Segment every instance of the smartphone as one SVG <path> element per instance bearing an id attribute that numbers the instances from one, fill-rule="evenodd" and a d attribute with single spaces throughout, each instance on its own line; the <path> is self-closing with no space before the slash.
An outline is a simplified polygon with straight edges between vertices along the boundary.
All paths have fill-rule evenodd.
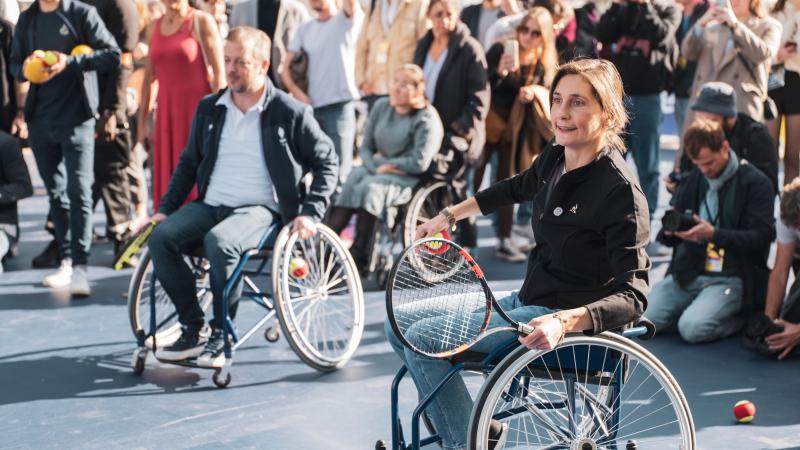
<path id="1" fill-rule="evenodd" d="M 512 39 L 505 42 L 504 47 L 504 53 L 512 55 L 513 65 L 514 68 L 518 70 L 520 62 L 519 59 L 519 45 L 517 40 Z"/>

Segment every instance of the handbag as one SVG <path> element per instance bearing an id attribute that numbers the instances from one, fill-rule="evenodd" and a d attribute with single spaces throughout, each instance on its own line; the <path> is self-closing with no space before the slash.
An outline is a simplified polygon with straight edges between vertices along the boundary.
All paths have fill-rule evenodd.
<path id="1" fill-rule="evenodd" d="M 308 95 L 308 88 L 309 84 L 308 77 L 308 55 L 306 51 L 301 48 L 293 57 L 289 64 L 289 74 L 299 89 Z"/>

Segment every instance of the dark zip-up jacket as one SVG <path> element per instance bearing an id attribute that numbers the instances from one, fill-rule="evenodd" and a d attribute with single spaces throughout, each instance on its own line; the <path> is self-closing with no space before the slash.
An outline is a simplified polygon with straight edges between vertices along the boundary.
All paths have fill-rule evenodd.
<path id="1" fill-rule="evenodd" d="M 597 39 L 606 46 L 611 47 L 610 58 L 617 68 L 622 78 L 625 93 L 629 95 L 648 95 L 657 94 L 665 89 L 677 61 L 678 48 L 675 39 L 675 33 L 681 21 L 681 13 L 674 3 L 666 0 L 651 0 L 643 4 L 626 2 L 622 4 L 613 3 L 609 10 L 601 17 L 597 27 Z"/>
<path id="2" fill-rule="evenodd" d="M 326 210 L 337 183 L 339 161 L 330 138 L 321 131 L 310 106 L 300 103 L 267 81 L 267 93 L 261 118 L 261 139 L 265 161 L 277 196 L 282 222 L 286 225 L 298 215 L 306 215 L 317 221 L 321 220 Z M 202 99 L 194 115 L 188 143 L 182 152 L 177 166 L 170 180 L 167 192 L 162 199 L 158 211 L 169 215 L 180 207 L 196 183 L 198 190 L 198 202 L 204 198 L 216 161 L 227 108 L 216 103 L 227 88 Z M 304 176 L 310 172 L 314 178 L 306 194 Z"/>
<path id="3" fill-rule="evenodd" d="M 639 318 L 647 305 L 649 259 L 644 250 L 649 241 L 649 216 L 646 198 L 619 151 L 604 151 L 591 163 L 563 174 L 553 187 L 548 184 L 555 171 L 561 169 L 564 158 L 564 148 L 551 143 L 530 168 L 475 195 L 481 211 L 486 214 L 513 203 L 533 202 L 533 216 L 532 225 L 537 245 L 531 252 L 525 280 L 519 293 L 522 303 L 561 309 L 584 307 L 588 309 L 593 325 L 589 333 L 596 333 L 621 327 Z"/>
<path id="4" fill-rule="evenodd" d="M 755 294 L 765 289 L 767 262 L 771 242 L 775 239 L 774 194 L 770 180 L 759 170 L 751 164 L 742 161 L 736 173 L 720 190 L 718 194 L 722 200 L 720 204 L 721 226 L 716 227 L 712 242 L 725 250 L 725 264 L 731 264 L 741 274 L 744 290 L 744 311 L 764 309 L 754 307 L 763 301 L 763 293 Z M 687 285 L 705 271 L 706 243 L 696 243 L 665 235 L 662 229 L 657 240 L 668 246 L 675 247 L 667 273 L 672 274 L 678 285 Z M 707 180 L 697 169 L 693 169 L 679 185 L 672 199 L 672 207 L 679 212 L 691 212 L 699 215 L 709 186 Z M 733 189 L 732 195 L 726 196 Z"/>
<path id="5" fill-rule="evenodd" d="M 698 61 L 691 61 L 686 59 L 681 55 L 679 59 L 673 75 L 672 88 L 676 97 L 689 99 Z M 709 7 L 709 2 L 704 0 L 696 5 L 692 13 L 688 18 L 686 26 L 682 25 L 682 19 L 676 31 L 676 42 L 679 49 L 685 37 L 699 18 L 703 16 L 707 11 Z"/>
<path id="6" fill-rule="evenodd" d="M 66 71 L 78 71 L 83 80 L 83 88 L 81 93 L 63 93 L 67 95 L 76 95 L 76 100 L 82 103 L 85 115 L 76 119 L 77 124 L 96 116 L 99 103 L 99 91 L 96 71 L 102 72 L 116 69 L 120 63 L 120 50 L 114 38 L 106 28 L 95 8 L 77 0 L 60 0 L 58 8 L 55 12 L 78 42 L 84 43 L 93 49 L 93 53 L 84 55 L 68 56 Z M 22 72 L 22 63 L 36 49 L 34 35 L 36 15 L 40 12 L 38 1 L 34 3 L 19 16 L 13 40 L 10 65 L 12 74 L 19 81 L 27 81 Z M 35 117 L 35 104 L 37 85 L 32 83 L 25 104 L 25 117 L 29 122 Z"/>
<path id="7" fill-rule="evenodd" d="M 18 239 L 18 219 L 17 202 L 33 194 L 32 186 L 26 164 L 23 158 L 18 140 L 5 132 L 0 131 L 0 228 L 14 239 Z"/>

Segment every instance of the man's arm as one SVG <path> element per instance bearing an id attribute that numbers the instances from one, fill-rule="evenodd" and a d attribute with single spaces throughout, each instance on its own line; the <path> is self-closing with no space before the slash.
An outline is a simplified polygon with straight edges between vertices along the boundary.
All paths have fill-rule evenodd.
<path id="1" fill-rule="evenodd" d="M 615 1 L 611 6 L 601 17 L 597 25 L 597 37 L 598 41 L 604 44 L 611 44 L 615 42 L 626 32 L 628 27 L 627 20 L 628 9 L 632 6 L 631 5 Z"/>
<path id="2" fill-rule="evenodd" d="M 104 19 L 116 33 L 114 37 L 122 53 L 132 53 L 138 41 L 138 14 L 135 4 L 128 0 L 115 0 L 106 5 L 108 9 L 108 17 Z M 120 66 L 110 71 L 107 76 L 109 82 L 105 84 L 100 100 L 99 107 L 101 112 L 122 113 L 122 120 L 125 116 L 127 82 L 132 70 L 130 63 L 122 60 Z"/>
<path id="3" fill-rule="evenodd" d="M 4 133 L 2 134 L 0 143 L 3 147 L 0 151 L 0 158 L 2 158 L 2 162 L 0 166 L 4 174 L 4 178 L 8 181 L 4 184 L 0 185 L 0 204 L 12 204 L 24 198 L 30 197 L 33 193 L 30 177 L 17 140 Z"/>
<path id="4" fill-rule="evenodd" d="M 770 183 L 766 177 L 758 173 L 757 180 L 749 186 L 746 202 L 742 207 L 747 208 L 744 212 L 745 217 L 742 229 L 733 229 L 715 228 L 711 241 L 723 248 L 728 248 L 740 252 L 746 256 L 756 256 L 761 254 L 767 249 L 775 238 L 774 197 L 774 193 Z"/>
<path id="5" fill-rule="evenodd" d="M 360 8 L 359 2 L 356 0 L 342 0 L 342 7 L 343 11 L 348 18 L 353 18 L 356 13 Z"/>
<path id="6" fill-rule="evenodd" d="M 660 45 L 675 35 L 675 33 L 681 21 L 681 11 L 673 4 L 660 4 L 657 8 L 651 1 L 647 1 L 639 5 L 641 21 L 637 28 L 642 31 L 642 35 L 651 42 L 654 47 Z"/>
<path id="7" fill-rule="evenodd" d="M 769 276 L 768 284 L 765 303 L 765 313 L 769 318 L 773 320 L 777 319 L 785 296 L 786 288 L 795 250 L 796 244 L 793 240 L 792 242 L 778 242 L 776 256 L 774 266 Z"/>
<path id="8" fill-rule="evenodd" d="M 302 116 L 295 121 L 294 140 L 298 148 L 305 169 L 312 173 L 313 179 L 308 193 L 301 208 L 300 215 L 309 217 L 316 222 L 321 221 L 330 202 L 330 198 L 336 188 L 338 181 L 339 161 L 332 142 L 328 136 L 323 133 L 313 115 L 311 107 L 305 107 Z"/>
<path id="9" fill-rule="evenodd" d="M 84 20 L 84 34 L 88 41 L 87 44 L 93 49 L 93 53 L 74 56 L 67 56 L 66 60 L 67 64 L 67 68 L 72 68 L 83 71 L 89 71 L 106 72 L 116 69 L 120 63 L 120 49 L 113 36 L 108 30 L 94 7 L 90 7 L 87 11 Z"/>
<path id="10" fill-rule="evenodd" d="M 201 148 L 203 147 L 203 135 L 206 123 L 200 110 L 205 105 L 202 100 L 200 105 L 195 113 L 190 130 L 189 141 L 180 156 L 179 161 L 170 179 L 166 193 L 162 196 L 158 212 L 167 215 L 177 210 L 185 200 L 196 183 L 198 168 L 202 160 Z"/>

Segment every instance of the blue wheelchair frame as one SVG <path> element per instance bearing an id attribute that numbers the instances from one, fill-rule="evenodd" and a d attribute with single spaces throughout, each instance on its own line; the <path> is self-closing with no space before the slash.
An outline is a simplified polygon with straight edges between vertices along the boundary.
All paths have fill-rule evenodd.
<path id="1" fill-rule="evenodd" d="M 458 374 L 465 370 L 476 371 L 487 373 L 491 372 L 502 359 L 519 346 L 518 340 L 514 338 L 494 349 L 476 362 L 460 361 L 456 357 L 452 367 L 434 389 L 421 400 L 412 413 L 411 424 L 411 442 L 407 445 L 398 411 L 399 385 L 409 369 L 404 365 L 400 368 L 394 378 L 391 387 L 391 405 L 392 439 L 391 450 L 418 450 L 422 447 L 441 442 L 441 437 L 436 434 L 420 440 L 420 420 L 424 411 L 449 381 Z M 623 337 L 631 338 L 644 336 L 651 332 L 646 325 L 639 325 L 619 332 Z M 541 404 L 536 406 L 544 409 L 573 408 L 572 404 L 556 403 Z M 611 396 L 616 399 L 611 407 L 615 411 L 610 420 L 615 423 L 619 420 L 619 404 L 620 400 L 618 396 Z M 615 378 L 610 383 L 617 387 L 621 387 L 625 376 L 624 371 L 615 371 Z M 512 385 L 511 390 L 527 388 L 518 384 L 520 380 L 516 379 Z M 494 417 L 498 419 L 504 418 L 512 414 L 505 412 L 504 415 Z M 558 353 L 557 349 L 545 357 L 552 357 Z M 589 364 L 589 371 L 599 369 Z M 568 394 L 574 398 L 574 383 L 572 390 Z M 574 429 L 576 424 L 570 422 L 569 426 Z M 587 355 L 591 364 L 591 357 L 587 350 Z"/>

